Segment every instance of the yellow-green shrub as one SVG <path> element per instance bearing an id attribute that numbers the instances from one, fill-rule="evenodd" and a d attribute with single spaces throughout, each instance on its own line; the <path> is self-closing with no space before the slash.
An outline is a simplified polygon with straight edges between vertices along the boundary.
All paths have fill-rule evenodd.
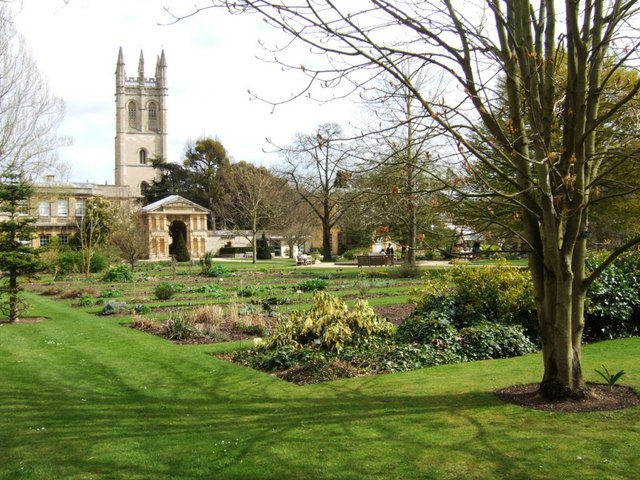
<path id="1" fill-rule="evenodd" d="M 313 307 L 309 311 L 295 312 L 281 316 L 270 339 L 266 344 L 266 348 L 276 348 L 288 346 L 295 347 L 311 344 L 315 344 L 328 351 L 339 352 L 347 345 L 362 345 L 368 343 L 372 337 L 382 337 L 391 333 L 392 325 L 377 315 L 365 300 L 358 299 L 351 311 L 342 300 L 323 292 L 319 292 L 315 294 Z"/>

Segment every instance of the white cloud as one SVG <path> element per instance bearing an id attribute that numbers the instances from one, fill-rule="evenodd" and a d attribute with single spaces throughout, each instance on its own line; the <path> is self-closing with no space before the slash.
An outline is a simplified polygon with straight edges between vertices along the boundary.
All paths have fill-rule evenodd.
<path id="1" fill-rule="evenodd" d="M 247 91 L 254 91 L 270 98 L 283 98 L 296 91 L 295 76 L 255 58 L 264 54 L 257 41 L 275 33 L 255 15 L 237 17 L 220 10 L 211 9 L 172 25 L 161 25 L 172 21 L 162 7 L 167 4 L 177 14 L 186 14 L 194 3 L 177 0 L 70 0 L 67 5 L 61 0 L 26 0 L 12 4 L 16 23 L 38 63 L 40 71 L 49 81 L 54 92 L 67 102 L 67 116 L 60 133 L 73 137 L 74 145 L 61 149 L 58 155 L 72 165 L 71 179 L 113 183 L 115 111 L 114 103 L 115 71 L 118 49 L 122 45 L 128 75 L 136 74 L 140 50 L 144 52 L 146 76 L 153 76 L 156 58 L 164 48 L 168 66 L 169 161 L 180 161 L 186 140 L 205 135 L 217 136 L 234 159 L 266 164 L 276 160 L 261 151 L 268 147 L 265 136 L 284 144 L 298 131 L 310 132 L 320 123 L 328 121 L 346 124 L 349 120 L 344 106 L 338 103 L 321 106 L 314 102 L 301 100 L 279 107 L 271 114 L 271 107 L 263 102 L 251 100 Z"/>

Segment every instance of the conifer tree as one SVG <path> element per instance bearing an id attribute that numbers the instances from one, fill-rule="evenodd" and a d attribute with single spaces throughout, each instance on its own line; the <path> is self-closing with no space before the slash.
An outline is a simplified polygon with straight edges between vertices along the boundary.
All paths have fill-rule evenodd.
<path id="1" fill-rule="evenodd" d="M 176 243 L 174 253 L 177 262 L 186 262 L 190 260 L 190 254 L 187 248 L 185 239 L 181 233 L 176 234 Z"/>
<path id="2" fill-rule="evenodd" d="M 261 237 L 258 241 L 257 250 L 257 260 L 270 260 L 272 257 L 268 242 L 266 238 L 264 231 Z"/>
<path id="3" fill-rule="evenodd" d="M 0 306 L 7 315 L 10 323 L 18 321 L 20 313 L 24 310 L 24 306 L 20 301 L 20 295 L 19 278 L 34 278 L 38 272 L 42 271 L 44 266 L 39 259 L 38 252 L 30 244 L 35 230 L 33 225 L 36 219 L 26 216 L 25 208 L 33 192 L 32 186 L 14 175 L 10 175 L 0 181 L 0 210 L 6 216 L 0 223 L 0 278 L 2 282 L 0 286 L 1 301 Z"/>

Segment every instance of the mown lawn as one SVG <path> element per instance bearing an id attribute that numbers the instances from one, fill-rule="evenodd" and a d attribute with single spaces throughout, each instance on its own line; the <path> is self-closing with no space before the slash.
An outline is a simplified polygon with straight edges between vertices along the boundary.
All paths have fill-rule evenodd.
<path id="1" fill-rule="evenodd" d="M 530 410 L 498 402 L 492 390 L 509 384 L 535 382 L 542 376 L 540 355 L 431 368 L 407 373 L 353 379 L 299 387 L 211 356 L 236 345 L 179 345 L 123 326 L 129 319 L 96 316 L 47 297 L 30 295 L 34 315 L 47 315 L 48 321 L 0 326 L 0 479 L 525 479 L 634 479 L 640 467 L 640 408 L 602 413 L 562 414 Z M 594 369 L 604 364 L 611 370 L 626 369 L 622 383 L 640 389 L 640 339 L 634 338 L 586 346 L 583 365 L 588 379 L 598 380 Z"/>

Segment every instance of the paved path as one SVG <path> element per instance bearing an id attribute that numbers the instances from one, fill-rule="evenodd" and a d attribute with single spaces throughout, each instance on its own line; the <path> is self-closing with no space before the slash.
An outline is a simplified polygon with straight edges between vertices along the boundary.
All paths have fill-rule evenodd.
<path id="1" fill-rule="evenodd" d="M 346 263 L 324 262 L 319 262 L 319 263 L 308 265 L 302 265 L 296 266 L 300 268 L 358 268 L 357 263 Z M 448 266 L 452 265 L 450 262 L 445 260 L 446 261 L 418 261 L 417 265 L 421 267 Z M 395 266 L 403 265 L 399 261 Z M 367 269 L 373 267 L 360 267 L 360 268 Z"/>

